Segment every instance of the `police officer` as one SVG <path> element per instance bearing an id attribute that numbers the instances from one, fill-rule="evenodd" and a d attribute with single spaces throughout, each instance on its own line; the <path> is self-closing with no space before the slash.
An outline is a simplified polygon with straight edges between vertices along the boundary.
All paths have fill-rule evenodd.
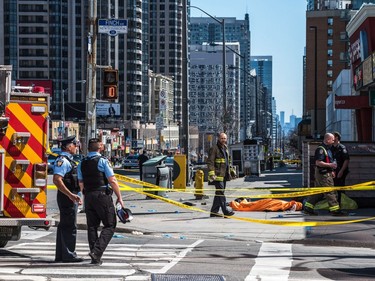
<path id="1" fill-rule="evenodd" d="M 73 160 L 73 154 L 75 154 L 76 150 L 77 141 L 75 136 L 71 136 L 60 141 L 62 152 L 56 160 L 54 164 L 53 182 L 58 189 L 57 196 L 57 201 L 60 213 L 60 221 L 57 227 L 55 261 L 58 262 L 80 262 L 84 259 L 77 257 L 75 250 L 76 245 L 77 225 L 76 220 L 78 204 L 82 204 L 81 198 L 77 194 L 79 191 L 79 187 L 77 179 L 77 165 Z"/>
<path id="2" fill-rule="evenodd" d="M 345 145 L 344 145 L 340 143 L 341 139 L 341 135 L 339 132 L 335 132 L 333 133 L 335 138 L 334 143 L 331 148 L 333 155 L 334 158 L 337 162 L 337 167 L 335 171 L 334 185 L 337 186 L 345 186 L 345 179 L 349 172 L 348 165 L 349 165 L 350 157 Z"/>
<path id="3" fill-rule="evenodd" d="M 113 191 L 117 197 L 117 201 L 123 209 L 124 206 L 119 187 L 111 165 L 107 158 L 103 157 L 100 153 L 103 148 L 102 142 L 98 138 L 89 139 L 88 146 L 88 154 L 78 166 L 78 178 L 80 188 L 84 195 L 84 200 L 88 232 L 88 241 L 90 250 L 91 264 L 98 265 L 102 264 L 101 258 L 114 233 L 116 225 L 116 213 L 112 198 Z M 98 229 L 101 223 L 104 225 L 98 237 Z"/>
<path id="4" fill-rule="evenodd" d="M 334 187 L 333 177 L 334 179 L 334 171 L 338 165 L 334 161 L 332 153 L 330 149 L 334 141 L 334 135 L 330 133 L 326 133 L 324 137 L 323 143 L 319 145 L 315 152 L 315 187 Z M 324 197 L 327 199 L 330 213 L 334 216 L 339 216 L 346 215 L 340 209 L 339 203 L 337 199 L 337 191 L 331 191 L 323 194 L 318 194 L 312 195 L 308 197 L 304 204 L 303 210 L 305 214 L 312 215 L 318 215 L 314 210 L 314 205 Z"/>

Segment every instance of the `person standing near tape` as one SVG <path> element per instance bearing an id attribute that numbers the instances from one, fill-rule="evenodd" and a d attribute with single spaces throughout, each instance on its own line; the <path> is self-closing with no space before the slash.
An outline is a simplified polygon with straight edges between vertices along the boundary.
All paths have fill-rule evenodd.
<path id="1" fill-rule="evenodd" d="M 207 162 L 208 170 L 208 175 L 209 181 L 213 182 L 216 190 L 211 211 L 210 217 L 224 217 L 218 213 L 220 208 L 225 216 L 231 216 L 235 213 L 227 208 L 226 199 L 224 193 L 226 186 L 226 182 L 231 179 L 230 170 L 230 162 L 228 150 L 227 145 L 227 135 L 224 133 L 220 133 L 219 138 L 216 145 L 215 145 L 210 149 L 208 158 Z"/>
<path id="2" fill-rule="evenodd" d="M 75 136 L 70 136 L 60 141 L 62 152 L 56 160 L 54 164 L 53 182 L 58 189 L 57 196 L 57 200 L 60 216 L 60 220 L 57 228 L 56 239 L 55 262 L 81 262 L 84 260 L 78 257 L 75 251 L 76 246 L 77 226 L 77 216 L 78 204 L 83 204 L 79 195 L 78 197 L 79 188 L 77 178 L 77 165 L 72 158 L 76 151 L 78 142 Z"/>
<path id="3" fill-rule="evenodd" d="M 345 186 L 345 181 L 347 174 L 348 176 L 349 171 L 348 167 L 350 159 L 349 153 L 344 145 L 340 143 L 341 139 L 341 134 L 338 132 L 334 132 L 333 134 L 335 138 L 334 143 L 331 148 L 333 155 L 334 158 L 337 162 L 337 167 L 335 171 L 334 185 L 337 186 Z"/>
<path id="4" fill-rule="evenodd" d="M 336 162 L 334 161 L 332 153 L 330 149 L 334 141 L 335 136 L 331 133 L 326 133 L 324 137 L 323 143 L 319 145 L 315 152 L 315 187 L 333 187 L 334 183 L 333 179 L 335 175 L 334 172 L 337 166 Z M 305 202 L 303 208 L 303 212 L 308 215 L 318 215 L 314 210 L 314 205 L 320 201 L 321 199 L 326 198 L 328 202 L 329 208 L 331 215 L 336 216 L 342 216 L 346 214 L 340 210 L 340 206 L 337 197 L 337 191 L 331 191 L 323 194 L 322 193 L 309 196 Z"/>
<path id="5" fill-rule="evenodd" d="M 140 174 L 140 179 L 142 182 L 143 178 L 143 164 L 150 159 L 149 158 L 147 155 L 147 153 L 146 149 L 144 149 L 142 154 L 138 157 L 138 161 Z"/>
<path id="6" fill-rule="evenodd" d="M 113 191 L 117 198 L 116 204 L 120 204 L 123 209 L 124 205 L 118 183 L 108 159 L 102 156 L 100 152 L 103 148 L 102 142 L 96 138 L 91 138 L 88 143 L 88 154 L 78 166 L 78 177 L 79 185 L 84 197 L 88 234 L 88 241 L 90 250 L 91 264 L 98 265 L 102 264 L 101 258 L 115 231 L 116 225 L 116 212 L 112 197 Z M 98 237 L 98 229 L 101 223 L 104 225 Z"/>

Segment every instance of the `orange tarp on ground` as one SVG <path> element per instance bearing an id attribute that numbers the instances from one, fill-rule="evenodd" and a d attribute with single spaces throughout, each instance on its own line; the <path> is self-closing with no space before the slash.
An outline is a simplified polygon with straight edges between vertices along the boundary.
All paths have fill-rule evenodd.
<path id="1" fill-rule="evenodd" d="M 296 211 L 302 210 L 302 203 L 295 201 L 287 201 L 276 199 L 263 199 L 252 202 L 250 202 L 245 199 L 240 202 L 235 201 L 231 201 L 229 204 L 232 209 L 236 211 L 279 211 L 294 210 L 298 210 Z"/>

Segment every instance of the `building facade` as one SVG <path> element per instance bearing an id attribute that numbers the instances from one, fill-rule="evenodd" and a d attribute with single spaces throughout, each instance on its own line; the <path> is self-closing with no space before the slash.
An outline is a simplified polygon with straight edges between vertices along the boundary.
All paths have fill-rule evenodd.
<path id="1" fill-rule="evenodd" d="M 360 10 L 353 16 L 347 27 L 347 30 L 350 42 L 351 75 L 353 83 L 353 95 L 351 104 L 355 112 L 358 141 L 370 142 L 375 140 L 375 122 L 374 118 L 375 94 L 374 88 L 375 84 L 375 4 L 367 4 L 362 6 Z"/>
<path id="2" fill-rule="evenodd" d="M 225 40 L 227 44 L 235 42 L 239 42 L 239 49 L 234 50 L 227 47 L 228 51 L 235 53 L 240 61 L 237 69 L 235 73 L 239 74 L 239 91 L 240 121 L 239 127 L 241 128 L 239 138 L 241 141 L 250 136 L 251 125 L 254 120 L 251 120 L 252 103 L 250 103 L 253 88 L 250 84 L 252 81 L 250 73 L 250 41 L 251 37 L 250 28 L 249 14 L 245 14 L 244 20 L 240 20 L 235 18 L 223 17 L 217 17 L 218 21 L 224 22 L 225 36 Z M 222 44 L 223 34 L 222 25 L 210 17 L 191 17 L 189 25 L 190 42 L 191 46 L 204 44 L 204 43 L 213 45 Z M 193 54 L 195 50 L 191 49 L 191 54 Z"/>
<path id="3" fill-rule="evenodd" d="M 305 89 L 303 101 L 303 116 L 309 116 L 311 121 L 311 131 L 310 137 L 318 138 L 326 132 L 325 103 L 326 98 L 332 90 L 333 83 L 343 69 L 350 69 L 348 57 L 348 46 L 349 41 L 345 29 L 350 17 L 350 10 L 345 9 L 341 10 L 333 9 L 328 10 L 319 10 L 307 11 L 306 16 L 306 60 L 305 83 Z"/>
<path id="4" fill-rule="evenodd" d="M 224 78 L 223 73 L 222 46 L 218 43 L 214 46 L 206 44 L 200 45 L 191 45 L 189 84 L 190 114 L 189 119 L 191 126 L 197 126 L 201 137 L 201 142 L 200 146 L 201 150 L 208 147 L 206 143 L 209 139 L 205 136 L 212 135 L 216 135 L 217 132 L 223 131 L 225 125 L 228 127 L 227 132 L 230 144 L 239 141 L 240 100 L 239 91 L 240 80 L 238 68 L 239 68 L 239 60 L 235 53 L 228 51 L 226 53 L 226 104 L 227 108 L 224 110 L 223 96 Z M 239 44 L 234 43 L 228 44 L 231 48 L 238 50 Z M 228 114 L 228 120 L 223 119 L 226 110 Z"/>
<path id="5" fill-rule="evenodd" d="M 274 125 L 276 125 L 276 100 L 272 96 L 272 56 L 251 56 L 251 68 L 255 69 L 258 80 L 263 90 L 262 95 L 258 94 L 255 100 L 256 125 L 256 131 L 257 137 L 262 137 L 265 143 L 271 146 L 273 142 L 272 138 L 274 137 L 275 129 Z"/>

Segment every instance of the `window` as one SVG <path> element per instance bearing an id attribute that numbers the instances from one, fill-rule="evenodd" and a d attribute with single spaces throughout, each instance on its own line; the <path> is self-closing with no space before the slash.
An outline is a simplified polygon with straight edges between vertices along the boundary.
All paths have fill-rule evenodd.
<path id="1" fill-rule="evenodd" d="M 333 29 L 329 28 L 327 31 L 328 36 L 333 36 Z"/>
<path id="2" fill-rule="evenodd" d="M 327 20 L 327 24 L 330 26 L 334 25 L 333 24 L 333 18 L 328 18 Z"/>
<path id="3" fill-rule="evenodd" d="M 333 46 L 333 39 L 328 39 L 327 42 L 327 46 Z"/>
<path id="4" fill-rule="evenodd" d="M 328 70 L 327 73 L 327 77 L 332 78 L 333 76 L 333 71 L 332 70 Z"/>
<path id="5" fill-rule="evenodd" d="M 332 49 L 328 49 L 327 53 L 328 57 L 332 57 L 333 56 L 333 52 Z"/>
<path id="6" fill-rule="evenodd" d="M 333 61 L 332 60 L 328 60 L 327 63 L 328 67 L 332 67 L 333 65 Z"/>

